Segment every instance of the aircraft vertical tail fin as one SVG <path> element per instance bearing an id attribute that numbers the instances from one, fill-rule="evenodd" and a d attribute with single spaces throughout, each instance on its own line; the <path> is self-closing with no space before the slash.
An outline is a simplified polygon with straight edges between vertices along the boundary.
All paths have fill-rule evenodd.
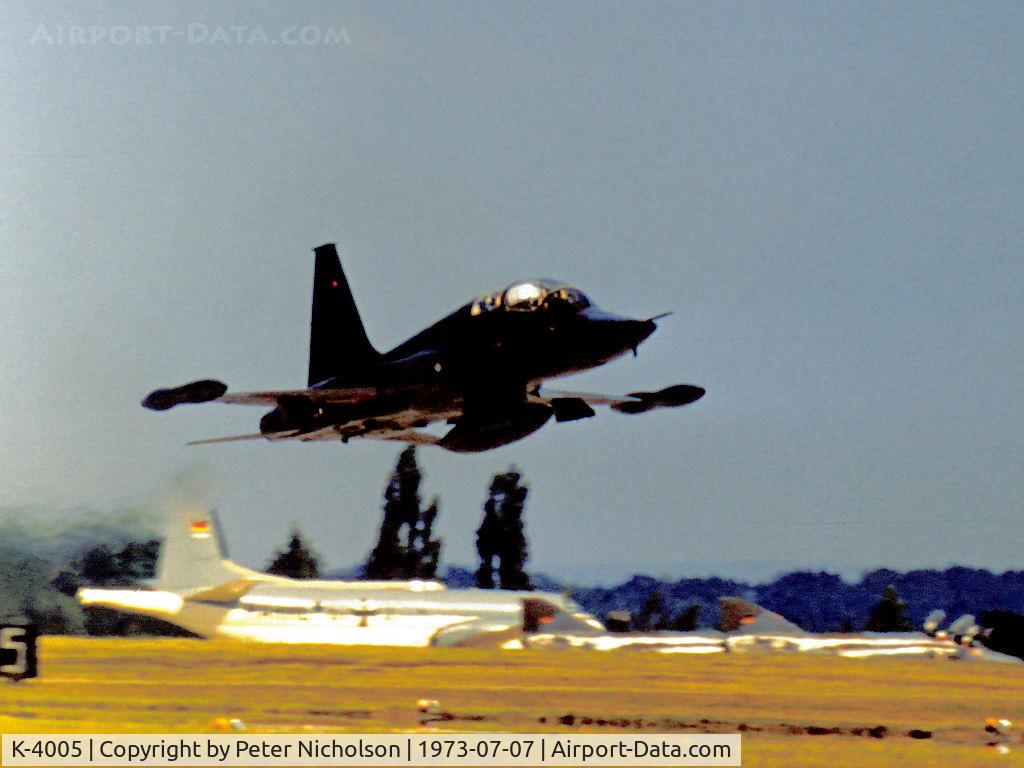
<path id="1" fill-rule="evenodd" d="M 334 244 L 328 243 L 315 248 L 315 266 L 312 305 L 308 385 L 310 386 L 353 369 L 358 369 L 374 363 L 380 355 L 368 339 Z"/>
<path id="2" fill-rule="evenodd" d="M 791 635 L 804 635 L 806 631 L 776 613 L 772 612 L 753 602 L 737 596 L 721 596 L 718 600 L 722 614 L 719 626 L 720 631 L 728 633 Z"/>
<path id="3" fill-rule="evenodd" d="M 184 507 L 173 512 L 168 518 L 168 526 L 161 548 L 157 564 L 155 585 L 159 590 L 184 594 L 196 592 L 243 579 L 254 579 L 263 580 L 267 577 L 236 564 L 227 559 L 216 511 L 205 512 L 194 508 Z"/>

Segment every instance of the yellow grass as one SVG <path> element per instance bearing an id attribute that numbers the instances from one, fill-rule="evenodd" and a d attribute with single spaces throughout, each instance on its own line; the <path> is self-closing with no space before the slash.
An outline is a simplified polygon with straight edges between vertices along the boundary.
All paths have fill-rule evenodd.
<path id="1" fill-rule="evenodd" d="M 430 727 L 453 731 L 619 731 L 728 733 L 743 730 L 744 766 L 930 766 L 1019 765 L 1024 763 L 1024 746 L 1018 734 L 1011 756 L 999 756 L 984 747 L 984 718 L 994 715 L 1024 723 L 1024 667 L 952 661 L 876 659 L 853 660 L 824 656 L 773 655 L 669 656 L 643 652 L 602 653 L 572 650 L 519 652 L 463 649 L 389 649 L 241 644 L 224 641 L 43 638 L 40 648 L 40 679 L 0 686 L 0 732 L 211 732 L 215 717 L 240 718 L 250 731 L 277 732 L 313 731 L 356 732 L 396 731 Z M 451 719 L 424 725 L 414 703 L 420 698 L 436 699 Z M 851 734 L 852 729 L 885 725 L 886 739 Z M 916 740 L 904 735 L 913 728 L 934 732 L 930 740 Z M 842 729 L 840 734 L 808 735 L 807 726 Z M 559 724 L 559 718 L 572 714 L 573 725 Z"/>

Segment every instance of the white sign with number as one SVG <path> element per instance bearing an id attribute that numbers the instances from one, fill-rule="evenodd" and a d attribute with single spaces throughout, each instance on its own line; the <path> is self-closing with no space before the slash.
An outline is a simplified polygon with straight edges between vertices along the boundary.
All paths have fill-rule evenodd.
<path id="1" fill-rule="evenodd" d="M 36 635 L 35 628 L 27 625 L 9 625 L 0 627 L 0 676 L 8 677 L 17 680 L 36 676 L 36 664 L 35 643 Z"/>

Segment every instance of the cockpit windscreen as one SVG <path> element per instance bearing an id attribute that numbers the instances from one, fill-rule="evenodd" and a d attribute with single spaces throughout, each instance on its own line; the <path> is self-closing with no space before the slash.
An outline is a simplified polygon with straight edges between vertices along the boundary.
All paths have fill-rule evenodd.
<path id="1" fill-rule="evenodd" d="M 478 297 L 471 305 L 471 314 L 475 316 L 497 310 L 519 312 L 527 312 L 542 309 L 548 311 L 567 312 L 577 312 L 590 306 L 591 302 L 582 291 L 559 281 L 541 279 L 516 282 L 502 289 Z"/>

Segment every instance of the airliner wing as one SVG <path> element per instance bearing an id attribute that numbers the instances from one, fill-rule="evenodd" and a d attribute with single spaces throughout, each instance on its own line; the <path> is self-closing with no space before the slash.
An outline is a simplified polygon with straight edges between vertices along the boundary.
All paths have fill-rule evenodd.
<path id="1" fill-rule="evenodd" d="M 247 593 L 258 584 L 265 583 L 268 579 L 254 578 L 242 578 L 231 582 L 189 593 L 184 598 L 191 601 L 207 602 L 231 603 L 236 601 Z"/>

